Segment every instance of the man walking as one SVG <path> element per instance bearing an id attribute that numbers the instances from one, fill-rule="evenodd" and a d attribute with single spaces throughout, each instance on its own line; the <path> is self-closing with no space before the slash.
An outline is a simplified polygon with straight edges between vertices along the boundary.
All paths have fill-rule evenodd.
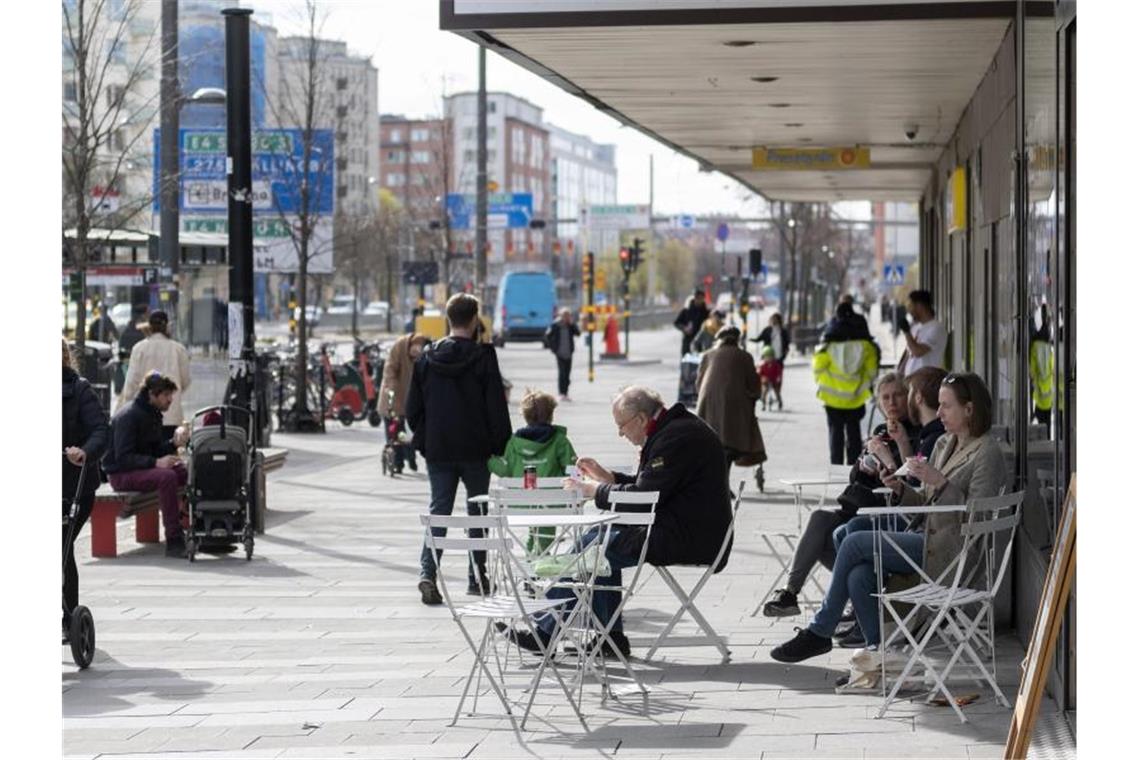
<path id="1" fill-rule="evenodd" d="M 559 313 L 559 318 L 549 326 L 544 336 L 544 345 L 555 354 L 558 367 L 558 391 L 560 400 L 569 401 L 568 393 L 573 353 L 575 349 L 574 339 L 580 335 L 580 331 L 572 316 L 571 311 L 567 308 L 562 308 Z"/>
<path id="2" fill-rule="evenodd" d="M 479 316 L 479 301 L 470 295 L 462 293 L 451 296 L 446 306 L 450 335 L 428 347 L 416 362 L 406 405 L 407 420 L 414 433 L 413 446 L 425 456 L 431 492 L 430 513 L 436 515 L 452 515 L 458 483 L 462 481 L 468 498 L 487 493 L 491 477 L 486 463 L 489 457 L 501 455 L 512 433 L 503 382 L 493 346 L 480 341 L 482 326 Z M 434 558 L 425 540 L 421 555 L 419 590 L 423 604 L 442 604 L 442 599 L 436 585 L 438 555 Z M 474 552 L 477 568 L 469 566 L 468 593 L 477 595 L 490 592 L 485 565 L 485 552 Z M 468 514 L 482 514 L 480 506 L 466 501 Z M 471 537 L 481 537 L 482 531 L 474 528 Z M 442 529 L 436 529 L 441 536 L 447 532 Z"/>
<path id="3" fill-rule="evenodd" d="M 906 359 L 903 368 L 904 375 L 908 377 L 922 367 L 932 367 L 943 368 L 943 360 L 948 338 L 945 328 L 935 317 L 931 293 L 926 290 L 914 290 L 908 294 L 907 312 L 914 319 L 915 325 L 911 325 L 904 319 L 899 322 L 906 341 Z"/>
<path id="4" fill-rule="evenodd" d="M 674 326 L 682 332 L 681 355 L 683 356 L 690 352 L 690 348 L 693 340 L 704 323 L 709 316 L 710 312 L 705 302 L 705 296 L 703 290 L 697 288 L 684 307 L 680 312 L 674 322 Z"/>
<path id="5" fill-rule="evenodd" d="M 185 540 L 181 523 L 179 491 L 187 482 L 187 470 L 175 452 L 190 438 L 186 427 L 178 427 L 170 438 L 163 433 L 163 415 L 171 406 L 178 386 L 172 379 L 157 372 L 152 372 L 147 376 L 133 401 L 119 409 L 112 420 L 109 447 L 103 458 L 103 468 L 108 474 L 111 485 L 116 491 L 157 492 L 166 536 L 166 556 L 180 557 L 185 555 Z"/>
<path id="6" fill-rule="evenodd" d="M 171 402 L 164 408 L 163 419 L 164 437 L 169 438 L 184 419 L 180 394 L 188 389 L 191 381 L 189 356 L 187 350 L 181 344 L 169 337 L 168 317 L 165 311 L 157 310 L 150 314 L 148 321 L 150 335 L 132 348 L 125 384 L 119 399 L 119 405 L 130 403 L 141 387 L 145 376 L 154 370 L 177 383 Z"/>

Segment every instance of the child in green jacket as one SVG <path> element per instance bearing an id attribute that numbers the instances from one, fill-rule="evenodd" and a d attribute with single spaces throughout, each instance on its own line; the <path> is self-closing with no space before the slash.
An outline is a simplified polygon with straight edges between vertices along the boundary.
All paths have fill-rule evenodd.
<path id="1" fill-rule="evenodd" d="M 551 394 L 530 390 L 524 395 L 520 405 L 526 425 L 516 431 L 509 440 L 502 456 L 493 456 L 487 461 L 490 472 L 501 477 L 522 477 L 526 466 L 535 466 L 537 477 L 560 477 L 564 475 L 567 467 L 576 463 L 577 455 L 567 436 L 565 427 L 552 425 L 554 410 L 558 403 Z M 527 549 L 532 553 L 545 550 L 556 534 L 553 526 L 532 531 Z"/>

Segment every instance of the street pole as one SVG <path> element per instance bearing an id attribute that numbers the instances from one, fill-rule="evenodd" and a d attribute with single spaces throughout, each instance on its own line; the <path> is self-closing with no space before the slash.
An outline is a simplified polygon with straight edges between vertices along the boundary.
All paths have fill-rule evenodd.
<path id="1" fill-rule="evenodd" d="M 593 383 L 595 378 L 594 359 L 594 337 L 596 329 L 595 310 L 594 302 L 595 298 L 595 256 L 593 252 L 586 252 L 587 283 L 586 298 L 587 337 L 588 357 L 588 382 Z"/>
<path id="2" fill-rule="evenodd" d="M 160 228 L 159 247 L 160 281 L 164 287 L 173 284 L 173 288 L 166 291 L 172 295 L 173 301 L 170 305 L 170 318 L 174 321 L 176 335 L 185 341 L 187 337 L 179 313 L 178 288 L 180 251 L 179 246 L 179 207 L 180 199 L 179 154 L 180 104 L 181 96 L 178 78 L 178 21 L 177 0 L 162 0 L 161 13 L 160 143 Z"/>
<path id="3" fill-rule="evenodd" d="M 479 46 L 478 58 L 477 131 L 476 224 L 475 252 L 476 260 L 476 286 L 483 309 L 487 309 L 487 207 L 488 203 L 487 192 L 487 101 L 486 78 L 486 48 Z"/>
<path id="4" fill-rule="evenodd" d="M 784 202 L 780 200 L 778 220 L 779 228 L 777 237 L 780 280 L 780 299 L 779 310 L 786 320 L 790 319 L 787 309 L 789 280 L 787 269 L 785 235 L 786 231 Z"/>
<path id="5" fill-rule="evenodd" d="M 654 158 L 652 152 L 649 157 L 649 251 L 647 251 L 648 262 L 647 283 L 646 294 L 649 301 L 648 307 L 652 308 L 656 294 L 657 282 L 656 239 L 653 224 L 654 194 Z M 627 355 L 628 353 L 628 340 L 627 342 Z"/>
<path id="6" fill-rule="evenodd" d="M 253 243 L 251 178 L 250 27 L 249 18 L 253 11 L 246 8 L 229 8 L 221 11 L 225 18 L 225 48 L 228 186 L 228 248 L 230 269 L 228 314 L 229 332 L 229 368 L 231 392 L 227 403 L 249 409 L 253 415 L 254 346 L 253 295 Z"/>

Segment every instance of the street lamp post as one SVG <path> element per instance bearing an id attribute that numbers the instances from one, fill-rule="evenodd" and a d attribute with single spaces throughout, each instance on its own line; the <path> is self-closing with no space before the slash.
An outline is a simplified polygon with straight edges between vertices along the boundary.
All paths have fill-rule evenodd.
<path id="1" fill-rule="evenodd" d="M 252 418 L 257 411 L 253 409 L 254 353 L 253 288 L 253 236 L 252 213 L 250 71 L 249 18 L 253 11 L 246 8 L 227 8 L 222 11 L 225 21 L 225 44 L 227 139 L 228 250 L 230 267 L 228 317 L 230 394 L 227 403 L 250 410 Z"/>

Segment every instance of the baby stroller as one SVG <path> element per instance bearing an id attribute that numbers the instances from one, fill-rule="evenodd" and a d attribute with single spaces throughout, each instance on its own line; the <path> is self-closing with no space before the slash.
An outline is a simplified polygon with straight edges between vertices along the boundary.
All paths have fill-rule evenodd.
<path id="1" fill-rule="evenodd" d="M 698 399 L 697 378 L 701 360 L 699 354 L 689 353 L 681 357 L 678 401 L 689 408 L 695 407 Z"/>
<path id="2" fill-rule="evenodd" d="M 78 605 L 71 611 L 70 624 L 64 644 L 69 644 L 74 662 L 81 670 L 89 667 L 95 654 L 95 626 L 91 612 L 86 606 Z M 75 519 L 78 513 L 79 503 L 84 485 L 86 466 L 86 461 L 80 468 L 76 493 L 71 499 L 63 497 L 62 525 L 68 530 L 68 539 L 64 551 L 62 575 L 66 575 L 67 562 L 75 540 Z M 68 612 L 65 597 L 62 605 L 64 614 Z"/>
<path id="3" fill-rule="evenodd" d="M 404 418 L 392 416 L 385 418 L 385 433 L 386 439 L 382 454 L 382 473 L 391 477 L 402 473 L 405 459 L 410 459 L 415 455 L 410 450 L 410 437 L 405 429 Z M 387 392 L 389 409 L 394 406 L 395 391 L 389 388 Z"/>
<path id="4" fill-rule="evenodd" d="M 189 526 L 186 537 L 187 557 L 193 563 L 197 551 L 232 546 L 240 542 L 244 546 L 247 561 L 252 558 L 254 543 L 251 509 L 252 444 L 250 411 L 241 407 L 221 405 L 202 409 L 195 413 L 191 423 L 189 482 Z M 235 417 L 242 417 L 243 424 L 235 424 Z"/>

